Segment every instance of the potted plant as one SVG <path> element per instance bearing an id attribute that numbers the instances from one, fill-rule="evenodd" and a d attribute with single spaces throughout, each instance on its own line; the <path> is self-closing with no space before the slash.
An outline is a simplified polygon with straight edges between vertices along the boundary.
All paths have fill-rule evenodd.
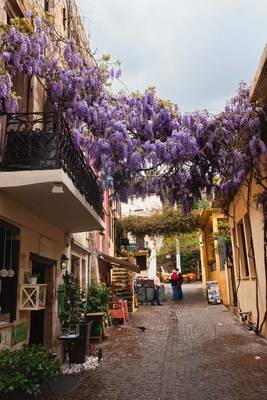
<path id="1" fill-rule="evenodd" d="M 110 288 L 104 283 L 100 283 L 92 282 L 92 283 L 89 289 L 86 308 L 85 307 L 86 312 L 86 319 L 93 322 L 91 333 L 92 336 L 95 337 L 101 336 L 101 324 L 103 316 L 99 315 L 93 315 L 93 314 L 102 313 L 104 314 L 104 318 L 108 315 L 108 304 L 112 298 L 112 292 Z M 92 315 L 87 315 L 87 314 L 91 314 Z"/>
<path id="2" fill-rule="evenodd" d="M 60 317 L 63 333 L 78 333 L 78 326 L 82 318 L 82 315 L 85 302 L 84 296 L 78 284 L 78 281 L 74 274 L 67 271 L 63 276 L 64 284 L 64 310 Z"/>
<path id="3" fill-rule="evenodd" d="M 0 352 L 0 368 L 1 372 L 0 377 L 0 399 L 13 400 L 17 399 L 19 400 L 34 399 L 42 392 L 42 385 L 46 383 L 51 378 L 57 376 L 60 372 L 60 366 L 58 361 L 52 358 L 50 354 L 45 349 L 38 345 L 34 345 L 32 346 L 25 346 L 21 349 L 12 351 L 8 349 L 2 350 Z"/>
<path id="4" fill-rule="evenodd" d="M 37 284 L 38 278 L 39 278 L 39 274 L 37 273 L 33 273 L 30 277 L 30 283 L 33 284 Z"/>
<path id="5" fill-rule="evenodd" d="M 60 317 L 61 321 L 63 335 L 58 338 L 63 341 L 68 354 L 70 363 L 81 363 L 85 362 L 85 358 L 89 342 L 91 326 L 90 322 L 84 320 L 86 302 L 83 291 L 81 289 L 78 284 L 78 280 L 75 275 L 66 271 L 63 277 L 64 281 L 65 294 L 64 299 L 64 310 Z"/>

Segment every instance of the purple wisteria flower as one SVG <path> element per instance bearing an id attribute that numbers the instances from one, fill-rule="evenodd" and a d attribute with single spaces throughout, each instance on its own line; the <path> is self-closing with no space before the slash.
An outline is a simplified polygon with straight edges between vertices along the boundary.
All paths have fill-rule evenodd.
<path id="1" fill-rule="evenodd" d="M 61 45 L 53 39 L 54 35 L 43 18 L 32 16 L 32 12 L 26 12 L 24 17 L 29 19 L 33 29 L 26 32 L 12 25 L 0 32 L 0 42 L 3 49 L 3 58 L 9 70 L 0 76 L 0 87 L 1 111 L 12 113 L 18 111 L 18 101 L 12 90 L 12 76 L 20 72 L 30 77 L 38 77 L 47 89 L 53 108 L 63 114 L 72 131 L 75 144 L 83 149 L 93 167 L 105 181 L 107 177 L 113 177 L 113 186 L 119 197 L 123 199 L 134 193 L 143 196 L 149 193 L 155 193 L 162 197 L 167 196 L 172 205 L 176 202 L 184 205 L 185 210 L 189 210 L 194 199 L 200 197 L 203 190 L 207 193 L 214 191 L 227 202 L 242 183 L 247 172 L 252 168 L 257 168 L 261 156 L 266 154 L 266 148 L 261 137 L 261 119 L 266 117 L 261 107 L 251 104 L 249 98 L 249 88 L 241 81 L 236 95 L 226 104 L 224 111 L 216 115 L 211 115 L 206 111 L 182 114 L 178 107 L 159 99 L 153 90 L 147 90 L 144 94 L 138 93 L 127 95 L 123 93 L 115 95 L 110 90 L 110 81 L 121 76 L 120 67 L 116 70 L 98 67 L 92 60 L 87 60 L 80 52 L 74 40 Z M 222 184 L 218 185 L 218 176 Z"/>
<path id="2" fill-rule="evenodd" d="M 24 13 L 24 17 L 28 19 L 31 19 L 32 17 L 32 11 L 28 10 Z"/>

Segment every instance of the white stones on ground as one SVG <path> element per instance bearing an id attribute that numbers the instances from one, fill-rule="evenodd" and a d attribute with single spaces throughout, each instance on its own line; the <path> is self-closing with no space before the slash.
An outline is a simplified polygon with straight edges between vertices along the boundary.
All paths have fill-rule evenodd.
<path id="1" fill-rule="evenodd" d="M 61 368 L 62 374 L 65 375 L 76 375 L 81 374 L 88 370 L 95 369 L 99 366 L 98 359 L 98 357 L 92 356 L 90 357 L 86 357 L 86 361 L 84 363 L 80 364 L 63 364 Z"/>

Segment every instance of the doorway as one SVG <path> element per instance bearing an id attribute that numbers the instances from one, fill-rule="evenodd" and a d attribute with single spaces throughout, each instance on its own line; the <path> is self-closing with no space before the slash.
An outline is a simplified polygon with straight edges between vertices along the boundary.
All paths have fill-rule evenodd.
<path id="1" fill-rule="evenodd" d="M 31 253 L 30 258 L 32 262 L 32 274 L 38 274 L 38 284 L 47 284 L 46 305 L 45 309 L 43 309 L 36 311 L 31 311 L 30 335 L 29 342 L 31 344 L 38 344 L 43 345 L 47 348 L 50 348 L 52 345 L 53 331 L 53 294 L 55 290 L 55 266 L 56 262 L 52 260 L 32 254 Z"/>

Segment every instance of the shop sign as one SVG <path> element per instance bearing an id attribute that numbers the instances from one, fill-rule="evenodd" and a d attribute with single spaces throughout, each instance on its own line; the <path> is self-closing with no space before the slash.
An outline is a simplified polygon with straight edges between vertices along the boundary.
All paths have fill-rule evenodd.
<path id="1" fill-rule="evenodd" d="M 208 303 L 211 304 L 219 304 L 221 303 L 221 299 L 219 290 L 218 283 L 217 281 L 209 281 L 206 283 L 207 291 L 207 295 Z"/>

